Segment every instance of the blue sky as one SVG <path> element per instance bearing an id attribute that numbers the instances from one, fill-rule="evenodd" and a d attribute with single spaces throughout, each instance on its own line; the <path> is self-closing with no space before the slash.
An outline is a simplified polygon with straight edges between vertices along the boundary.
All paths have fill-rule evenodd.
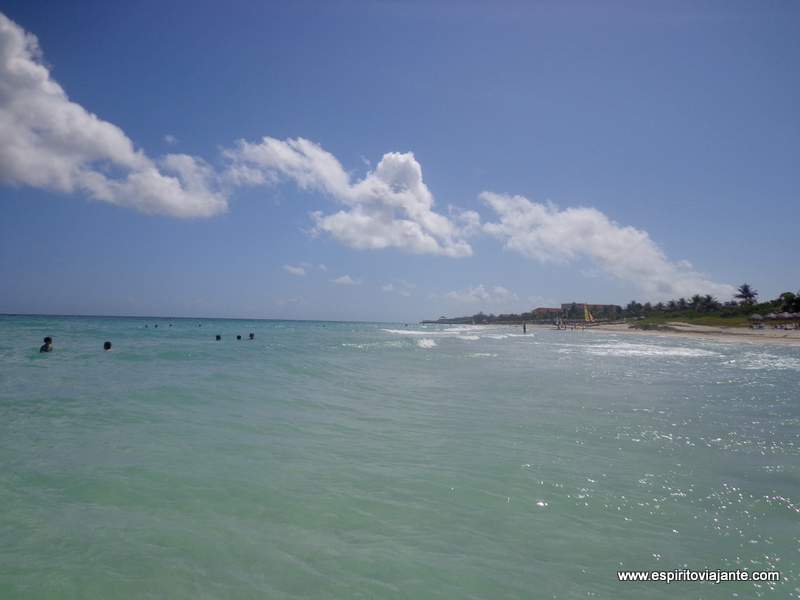
<path id="1" fill-rule="evenodd" d="M 621 3 L 227 2 L 51 3 L 4 2 L 1 33 L 0 148 L 0 312 L 393 320 L 516 310 L 569 301 L 625 303 L 709 292 L 727 300 L 732 286 L 749 281 L 767 298 L 800 286 L 796 249 L 800 219 L 800 74 L 800 6 L 796 3 Z"/>

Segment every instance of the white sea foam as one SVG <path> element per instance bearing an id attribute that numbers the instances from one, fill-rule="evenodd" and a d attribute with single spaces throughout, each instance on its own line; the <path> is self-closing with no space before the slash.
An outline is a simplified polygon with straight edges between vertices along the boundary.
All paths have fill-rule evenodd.
<path id="1" fill-rule="evenodd" d="M 471 332 L 480 331 L 485 331 L 487 326 L 481 325 L 462 325 L 460 326 L 454 326 L 447 329 L 448 332 L 457 333 Z"/>
<path id="2" fill-rule="evenodd" d="M 747 353 L 737 362 L 732 365 L 747 370 L 758 370 L 762 369 L 769 370 L 800 370 L 800 359 L 786 356 L 780 356 L 764 352 L 758 353 Z"/>
<path id="3" fill-rule="evenodd" d="M 380 330 L 384 332 L 395 335 L 420 336 L 457 336 L 466 334 L 470 334 L 474 335 L 476 331 L 482 329 L 478 326 L 461 326 L 459 327 L 453 327 L 445 329 L 387 329 L 385 328 Z"/>
<path id="4" fill-rule="evenodd" d="M 446 335 L 449 333 L 445 331 L 427 331 L 413 330 L 381 329 L 381 331 L 392 334 L 399 335 L 422 336 L 442 335 Z"/>
<path id="5" fill-rule="evenodd" d="M 424 338 L 417 340 L 417 346 L 424 349 L 429 349 L 438 346 L 434 339 L 427 338 Z"/>
<path id="6" fill-rule="evenodd" d="M 395 348 L 400 348 L 409 343 L 410 342 L 396 341 L 387 341 L 385 342 L 352 343 L 342 343 L 341 346 L 349 348 L 354 348 L 363 350 L 380 347 Z"/>
<path id="7" fill-rule="evenodd" d="M 592 345 L 585 348 L 588 353 L 599 356 L 632 356 L 655 357 L 702 357 L 721 356 L 716 352 L 695 348 L 676 347 L 629 343 L 623 343 L 603 344 Z"/>
<path id="8" fill-rule="evenodd" d="M 471 353 L 467 355 L 472 358 L 491 358 L 496 357 L 499 355 L 495 353 Z"/>
<path id="9" fill-rule="evenodd" d="M 469 341 L 473 341 L 481 339 L 480 338 L 480 336 L 474 335 L 460 335 L 459 334 L 458 339 Z"/>

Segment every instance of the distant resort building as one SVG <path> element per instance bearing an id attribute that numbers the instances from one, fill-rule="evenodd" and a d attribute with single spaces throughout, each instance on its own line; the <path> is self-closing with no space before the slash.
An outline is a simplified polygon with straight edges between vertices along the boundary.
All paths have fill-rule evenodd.
<path id="1" fill-rule="evenodd" d="M 616 320 L 622 318 L 622 307 L 618 305 L 596 304 L 576 303 L 562 303 L 560 310 L 562 319 L 567 320 L 584 320 L 587 308 L 589 313 L 593 316 L 595 320 Z"/>
<path id="2" fill-rule="evenodd" d="M 561 308 L 543 308 L 535 308 L 532 313 L 534 319 L 552 319 L 559 318 L 563 312 Z"/>
<path id="3" fill-rule="evenodd" d="M 550 307 L 541 307 L 533 309 L 530 314 L 534 322 L 545 322 L 549 323 L 564 322 L 609 321 L 621 319 L 623 309 L 620 305 L 592 304 L 571 302 L 561 304 L 560 308 Z"/>
<path id="4" fill-rule="evenodd" d="M 622 318 L 622 307 L 617 305 L 574 303 L 563 303 L 560 308 L 554 307 L 541 307 L 519 314 L 486 314 L 482 312 L 469 316 L 464 316 L 452 318 L 441 316 L 436 320 L 423 320 L 422 323 L 451 324 L 522 324 L 526 323 L 559 325 L 618 320 Z"/>

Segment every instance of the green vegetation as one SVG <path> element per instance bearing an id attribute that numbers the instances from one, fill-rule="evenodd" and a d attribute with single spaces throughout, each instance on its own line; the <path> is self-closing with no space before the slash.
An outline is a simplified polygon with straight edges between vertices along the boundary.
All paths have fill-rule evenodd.
<path id="1" fill-rule="evenodd" d="M 665 328 L 668 322 L 685 322 L 696 325 L 742 327 L 748 325 L 750 316 L 754 314 L 766 315 L 770 313 L 791 313 L 800 312 L 800 293 L 786 292 L 771 301 L 757 303 L 758 292 L 745 282 L 739 287 L 735 296 L 739 301 L 720 302 L 712 296 L 696 294 L 689 299 L 681 298 L 655 304 L 632 301 L 624 308 L 623 315 L 627 320 L 635 319 L 635 326 L 644 329 L 654 329 Z"/>
<path id="2" fill-rule="evenodd" d="M 743 314 L 739 315 L 722 316 L 717 314 L 699 314 L 687 311 L 667 315 L 665 314 L 656 314 L 650 315 L 636 322 L 636 327 L 644 329 L 653 329 L 664 328 L 669 322 L 683 322 L 696 325 L 713 326 L 744 327 L 749 325 L 748 316 Z"/>
<path id="3" fill-rule="evenodd" d="M 641 329 L 667 329 L 670 322 L 684 322 L 697 325 L 739 327 L 749 326 L 749 317 L 754 314 L 766 315 L 772 313 L 800 313 L 800 292 L 784 292 L 775 299 L 758 303 L 758 292 L 745 282 L 737 290 L 735 299 L 724 303 L 710 295 L 696 294 L 689 299 L 683 298 L 655 304 L 632 301 L 621 311 L 613 305 L 588 305 L 595 319 L 610 321 L 622 318 Z M 458 324 L 498 324 L 551 323 L 560 318 L 566 321 L 583 321 L 583 304 L 562 305 L 561 314 L 543 316 L 532 311 L 519 314 L 485 314 L 481 312 L 473 315 L 452 318 L 442 317 L 434 321 L 423 321 L 423 323 Z"/>
<path id="4" fill-rule="evenodd" d="M 518 314 L 503 314 L 497 315 L 480 312 L 473 315 L 451 318 L 443 316 L 436 320 L 425 320 L 421 323 L 454 324 L 512 324 L 531 323 L 536 321 L 536 317 L 530 312 Z"/>

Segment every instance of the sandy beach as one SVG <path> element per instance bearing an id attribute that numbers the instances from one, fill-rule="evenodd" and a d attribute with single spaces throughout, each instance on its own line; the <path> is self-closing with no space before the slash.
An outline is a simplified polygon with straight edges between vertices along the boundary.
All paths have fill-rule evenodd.
<path id="1" fill-rule="evenodd" d="M 738 327 L 718 327 L 694 325 L 683 322 L 668 322 L 664 329 L 652 330 L 645 330 L 633 328 L 627 324 L 614 324 L 598 325 L 588 329 L 586 331 L 598 330 L 637 335 L 660 336 L 676 336 L 709 339 L 726 343 L 737 342 L 760 344 L 770 344 L 800 347 L 800 330 L 760 329 L 761 330 Z"/>

